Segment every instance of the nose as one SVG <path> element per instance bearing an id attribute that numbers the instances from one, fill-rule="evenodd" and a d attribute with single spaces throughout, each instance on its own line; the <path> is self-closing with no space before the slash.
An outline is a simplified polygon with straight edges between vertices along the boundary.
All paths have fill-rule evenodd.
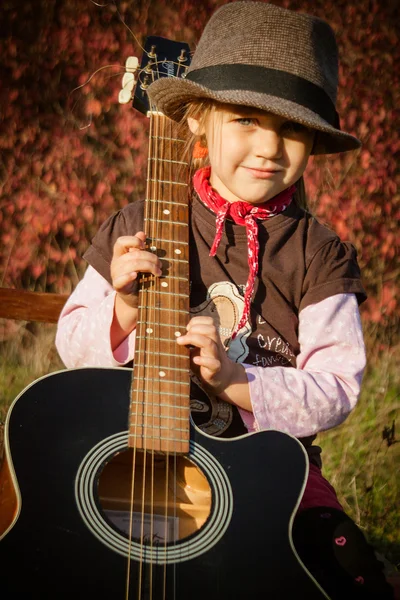
<path id="1" fill-rule="evenodd" d="M 260 127 L 258 131 L 258 135 L 255 150 L 257 156 L 270 159 L 276 158 L 280 158 L 282 155 L 283 142 L 282 137 L 277 129 L 273 127 Z"/>

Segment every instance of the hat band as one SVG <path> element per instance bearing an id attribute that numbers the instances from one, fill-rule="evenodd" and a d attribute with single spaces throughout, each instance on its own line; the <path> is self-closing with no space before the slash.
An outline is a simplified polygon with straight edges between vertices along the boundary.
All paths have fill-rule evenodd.
<path id="1" fill-rule="evenodd" d="M 336 129 L 340 130 L 339 116 L 331 99 L 323 89 L 315 84 L 303 78 L 287 72 L 275 69 L 245 64 L 224 64 L 197 69 L 187 73 L 186 79 L 203 86 L 213 91 L 226 91 L 243 90 L 272 95 L 298 104 L 315 112 Z"/>

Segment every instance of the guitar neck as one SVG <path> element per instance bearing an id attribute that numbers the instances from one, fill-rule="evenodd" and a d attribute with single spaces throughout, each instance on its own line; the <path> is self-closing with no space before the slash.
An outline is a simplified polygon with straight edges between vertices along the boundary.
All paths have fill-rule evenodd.
<path id="1" fill-rule="evenodd" d="M 189 243 L 188 170 L 183 158 L 186 140 L 180 137 L 178 125 L 160 113 L 150 113 L 150 129 L 147 192 L 145 205 L 144 226 L 147 237 L 147 248 L 159 256 L 163 264 L 163 275 L 159 278 L 147 273 L 141 274 L 139 281 L 139 312 L 136 336 L 134 374 L 132 385 L 130 420 L 130 445 L 148 450 L 182 453 L 188 452 L 189 444 L 190 376 L 188 350 L 176 344 L 176 338 L 185 332 L 189 313 Z"/>

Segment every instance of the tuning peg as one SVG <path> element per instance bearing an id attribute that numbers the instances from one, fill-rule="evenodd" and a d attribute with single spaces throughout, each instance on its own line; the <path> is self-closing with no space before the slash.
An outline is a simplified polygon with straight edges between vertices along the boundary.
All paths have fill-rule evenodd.
<path id="1" fill-rule="evenodd" d="M 131 90 L 124 88 L 122 88 L 119 93 L 118 100 L 120 104 L 126 104 L 130 102 L 132 97 L 132 95 Z"/>
<path id="2" fill-rule="evenodd" d="M 126 59 L 125 68 L 127 73 L 133 73 L 137 70 L 139 66 L 139 62 L 137 57 L 133 56 L 131 56 Z"/>
<path id="3" fill-rule="evenodd" d="M 146 74 L 140 86 L 140 87 L 142 90 L 146 90 L 149 87 L 151 80 L 149 76 L 149 75 Z"/>
<path id="4" fill-rule="evenodd" d="M 133 74 L 134 73 L 127 71 L 124 75 L 122 81 L 122 88 L 127 90 L 132 91 L 135 83 L 135 78 Z"/>
<path id="5" fill-rule="evenodd" d="M 181 63 L 187 61 L 186 50 L 182 49 L 181 52 L 180 56 L 178 57 L 178 61 Z"/>

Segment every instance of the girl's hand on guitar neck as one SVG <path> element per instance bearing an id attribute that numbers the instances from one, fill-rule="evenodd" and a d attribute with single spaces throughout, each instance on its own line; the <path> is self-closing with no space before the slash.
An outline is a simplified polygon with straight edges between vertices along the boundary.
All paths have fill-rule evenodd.
<path id="1" fill-rule="evenodd" d="M 187 326 L 187 334 L 177 338 L 177 344 L 191 346 L 191 369 L 200 379 L 205 389 L 209 393 L 248 411 L 252 411 L 247 375 L 243 366 L 239 363 L 233 362 L 228 356 L 222 343 L 217 329 L 211 317 L 200 316 L 192 318 Z"/>
<path id="2" fill-rule="evenodd" d="M 135 328 L 137 323 L 138 309 L 138 295 L 136 289 L 136 282 L 139 272 L 152 274 L 159 277 L 162 272 L 160 259 L 154 254 L 145 250 L 146 234 L 141 231 L 132 236 L 123 236 L 118 238 L 114 245 L 112 261 L 110 267 L 113 288 L 117 292 L 114 307 L 114 316 L 111 329 L 111 343 L 113 351 Z"/>

